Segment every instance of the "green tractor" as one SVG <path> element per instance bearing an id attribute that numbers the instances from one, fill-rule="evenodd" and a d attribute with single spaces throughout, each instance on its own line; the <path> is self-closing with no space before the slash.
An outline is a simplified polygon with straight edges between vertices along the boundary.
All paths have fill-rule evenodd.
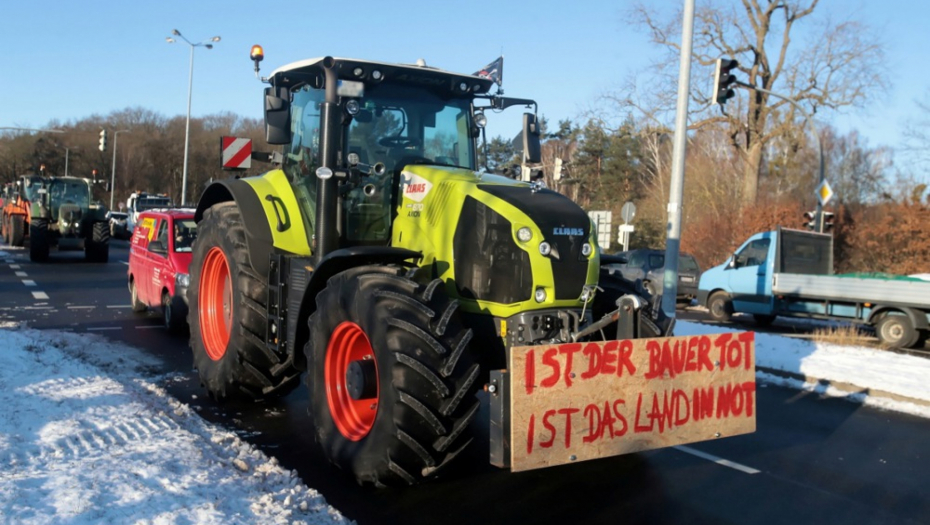
<path id="1" fill-rule="evenodd" d="M 588 215 L 567 197 L 536 184 L 478 171 L 478 145 L 487 112 L 514 106 L 535 107 L 534 101 L 491 95 L 492 80 L 419 65 L 401 65 L 328 57 L 294 63 L 272 72 L 264 96 L 267 143 L 283 145 L 279 166 L 260 176 L 217 181 L 206 188 L 197 206 L 198 238 L 194 246 L 189 293 L 192 359 L 202 382 L 213 399 L 263 399 L 286 395 L 306 376 L 314 434 L 328 459 L 360 481 L 377 485 L 412 484 L 434 475 L 471 441 L 469 427 L 479 408 L 476 392 L 505 367 L 512 348 L 602 339 L 667 336 L 672 324 L 622 282 L 603 284 L 594 300 L 605 262 Z M 524 154 L 528 162 L 539 162 L 540 142 L 536 113 L 526 112 L 523 121 Z"/>
<path id="2" fill-rule="evenodd" d="M 28 192 L 36 197 L 30 201 L 29 243 L 30 261 L 43 262 L 48 260 L 50 249 L 54 247 L 61 251 L 70 250 L 84 250 L 86 260 L 93 262 L 108 262 L 110 233 L 106 216 L 108 210 L 104 205 L 92 203 L 92 180 L 74 177 L 45 177 L 23 179 Z"/>

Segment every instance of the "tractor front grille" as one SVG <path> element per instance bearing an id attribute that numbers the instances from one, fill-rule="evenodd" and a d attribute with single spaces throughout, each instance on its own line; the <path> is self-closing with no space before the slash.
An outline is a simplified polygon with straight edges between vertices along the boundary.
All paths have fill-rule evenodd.
<path id="1" fill-rule="evenodd" d="M 455 280 L 459 295 L 463 298 L 506 304 L 529 300 L 532 296 L 532 273 L 528 253 L 517 246 L 513 239 L 511 222 L 498 213 L 472 197 L 466 197 L 453 240 Z"/>

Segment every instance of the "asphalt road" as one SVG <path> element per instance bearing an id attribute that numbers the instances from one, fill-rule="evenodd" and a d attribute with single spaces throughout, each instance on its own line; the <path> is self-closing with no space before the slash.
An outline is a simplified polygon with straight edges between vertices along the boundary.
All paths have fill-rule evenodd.
<path id="1" fill-rule="evenodd" d="M 306 484 L 321 491 L 329 503 L 362 525 L 386 523 L 422 524 L 571 523 L 930 523 L 930 454 L 927 449 L 928 420 L 864 407 L 848 401 L 759 384 L 757 397 L 758 429 L 754 434 L 674 448 L 515 474 L 488 465 L 488 446 L 482 438 L 438 479 L 415 488 L 378 490 L 360 487 L 322 459 L 313 441 L 304 386 L 275 403 L 215 406 L 197 382 L 186 339 L 171 336 L 161 327 L 159 313 L 135 314 L 130 310 L 126 278 L 128 244 L 114 240 L 108 264 L 85 263 L 82 252 L 54 253 L 47 264 L 30 263 L 27 251 L 0 246 L 0 320 L 26 321 L 31 327 L 93 333 L 125 342 L 163 359 L 163 386 L 174 396 L 196 408 L 203 417 L 231 429 L 288 468 L 296 470 Z M 476 425 L 476 436 L 487 432 L 485 423 Z"/>

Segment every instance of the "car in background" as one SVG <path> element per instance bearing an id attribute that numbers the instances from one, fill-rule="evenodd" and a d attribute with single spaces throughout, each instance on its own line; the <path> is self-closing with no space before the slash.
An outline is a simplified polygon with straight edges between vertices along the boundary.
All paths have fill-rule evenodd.
<path id="1" fill-rule="evenodd" d="M 127 274 L 132 310 L 139 313 L 144 312 L 149 308 L 161 309 L 165 326 L 171 333 L 182 333 L 187 327 L 187 289 L 189 285 L 189 268 L 192 257 L 192 245 L 196 237 L 196 225 L 193 209 L 180 208 L 145 211 L 141 213 L 130 240 L 129 264 Z"/>
<path id="2" fill-rule="evenodd" d="M 665 250 L 653 249 L 635 249 L 615 254 L 626 259 L 625 263 L 611 265 L 610 270 L 621 274 L 623 278 L 633 283 L 639 289 L 643 289 L 650 295 L 656 295 L 661 292 L 665 260 Z M 678 280 L 676 302 L 688 305 L 696 297 L 701 270 L 695 258 L 687 253 L 679 253 Z"/>
<path id="3" fill-rule="evenodd" d="M 120 239 L 128 239 L 131 237 L 127 222 L 128 220 L 128 213 L 125 212 L 109 211 L 107 217 L 109 224 L 111 238 Z"/>

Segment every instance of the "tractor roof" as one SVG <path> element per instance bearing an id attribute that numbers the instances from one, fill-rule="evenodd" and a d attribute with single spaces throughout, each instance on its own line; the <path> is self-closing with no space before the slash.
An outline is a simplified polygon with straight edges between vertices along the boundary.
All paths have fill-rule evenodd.
<path id="1" fill-rule="evenodd" d="M 370 84 L 384 82 L 401 82 L 417 84 L 437 88 L 445 87 L 463 94 L 485 94 L 491 89 L 493 82 L 489 79 L 468 74 L 455 73 L 423 65 L 401 64 L 393 64 L 349 58 L 332 58 L 339 80 L 349 80 L 360 81 Z M 273 85 L 291 88 L 304 84 L 309 84 L 315 87 L 322 87 L 323 75 L 323 63 L 328 57 L 320 57 L 290 63 L 273 71 L 269 79 Z M 463 92 L 459 87 L 462 83 L 467 87 Z M 380 73 L 380 79 L 375 78 L 375 72 Z"/>

